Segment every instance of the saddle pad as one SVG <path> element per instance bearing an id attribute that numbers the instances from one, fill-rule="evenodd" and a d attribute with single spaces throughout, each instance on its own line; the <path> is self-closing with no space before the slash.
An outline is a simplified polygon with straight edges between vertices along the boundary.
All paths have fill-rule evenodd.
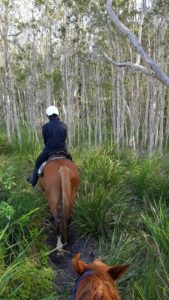
<path id="1" fill-rule="evenodd" d="M 66 157 L 64 156 L 53 156 L 51 157 L 46 161 L 42 163 L 38 170 L 38 176 L 42 176 L 42 174 L 46 164 L 47 164 L 48 161 L 55 160 L 66 159 Z"/>

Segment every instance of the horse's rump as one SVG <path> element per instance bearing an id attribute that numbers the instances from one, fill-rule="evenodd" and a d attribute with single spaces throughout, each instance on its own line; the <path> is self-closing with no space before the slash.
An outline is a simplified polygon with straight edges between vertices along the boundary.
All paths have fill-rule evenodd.
<path id="1" fill-rule="evenodd" d="M 67 159 L 61 159 L 59 160 L 53 160 L 48 162 L 45 167 L 44 172 L 44 176 L 39 178 L 40 185 L 45 192 L 50 208 L 50 210 L 54 218 L 57 229 L 57 233 L 60 232 L 62 237 L 65 242 L 67 238 L 66 235 L 67 225 L 71 216 L 74 201 L 79 183 L 79 176 L 78 171 L 74 163 Z M 60 225 L 62 227 L 59 229 Z"/>

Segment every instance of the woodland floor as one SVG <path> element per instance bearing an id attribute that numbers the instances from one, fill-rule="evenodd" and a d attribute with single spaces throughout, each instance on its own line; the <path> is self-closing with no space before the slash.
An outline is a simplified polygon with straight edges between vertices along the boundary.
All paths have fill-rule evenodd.
<path id="1" fill-rule="evenodd" d="M 64 248 L 65 252 L 61 255 L 55 251 L 49 255 L 49 262 L 53 269 L 55 270 L 56 274 L 55 282 L 56 290 L 58 296 L 58 300 L 67 300 L 71 299 L 71 289 L 74 284 L 77 277 L 76 273 L 73 269 L 71 261 L 76 252 L 81 252 L 81 259 L 85 261 L 86 263 L 90 263 L 97 256 L 98 242 L 94 238 L 88 237 L 80 237 L 77 232 L 71 224 L 68 229 L 68 243 Z M 53 229 L 51 224 L 49 224 L 47 230 L 47 242 L 51 249 L 54 249 L 56 246 L 56 234 L 54 229 Z"/>

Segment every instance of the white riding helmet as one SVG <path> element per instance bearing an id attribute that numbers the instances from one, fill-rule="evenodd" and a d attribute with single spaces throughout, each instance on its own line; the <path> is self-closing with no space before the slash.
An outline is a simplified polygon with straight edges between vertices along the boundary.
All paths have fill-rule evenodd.
<path id="1" fill-rule="evenodd" d="M 49 106 L 46 111 L 46 114 L 48 117 L 54 114 L 59 115 L 59 112 L 57 107 L 53 106 Z"/>

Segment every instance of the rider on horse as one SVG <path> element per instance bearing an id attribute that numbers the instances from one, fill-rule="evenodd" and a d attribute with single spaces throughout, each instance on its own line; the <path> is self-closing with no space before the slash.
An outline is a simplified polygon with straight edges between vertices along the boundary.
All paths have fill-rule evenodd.
<path id="1" fill-rule="evenodd" d="M 72 160 L 71 155 L 68 153 L 66 143 L 67 131 L 67 127 L 59 118 L 59 112 L 56 106 L 49 106 L 46 111 L 46 114 L 49 120 L 49 122 L 48 122 L 42 126 L 42 133 L 45 147 L 36 160 L 34 169 L 32 177 L 28 177 L 27 180 L 33 187 L 35 186 L 38 180 L 38 170 L 41 165 L 44 161 L 48 160 L 49 157 L 53 155 L 61 155 L 66 157 L 67 158 Z"/>

